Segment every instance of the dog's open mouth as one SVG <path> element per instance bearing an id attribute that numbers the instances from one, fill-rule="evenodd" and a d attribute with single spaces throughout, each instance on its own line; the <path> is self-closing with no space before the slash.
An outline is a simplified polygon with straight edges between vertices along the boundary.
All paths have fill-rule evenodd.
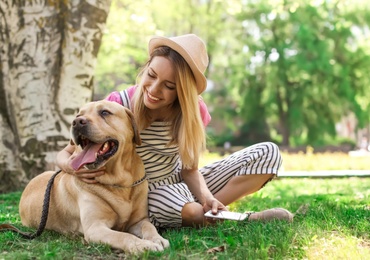
<path id="1" fill-rule="evenodd" d="M 113 139 L 109 139 L 103 143 L 95 143 L 83 136 L 79 136 L 76 145 L 80 145 L 83 149 L 72 161 L 72 167 L 77 170 L 83 167 L 90 169 L 96 169 L 103 165 L 109 158 L 115 154 L 118 149 L 118 141 Z"/>

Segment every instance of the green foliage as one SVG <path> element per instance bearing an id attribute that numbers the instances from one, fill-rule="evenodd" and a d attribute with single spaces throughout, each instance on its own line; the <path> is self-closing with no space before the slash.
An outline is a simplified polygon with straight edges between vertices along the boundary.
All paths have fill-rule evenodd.
<path id="1" fill-rule="evenodd" d="M 116 89 L 120 89 L 135 83 L 137 72 L 147 59 L 147 43 L 151 35 L 160 35 L 169 36 L 195 32 L 206 41 L 210 60 L 207 76 L 209 80 L 209 88 L 203 95 L 211 112 L 214 124 L 209 127 L 211 135 L 215 137 L 214 143 L 219 144 L 226 140 L 238 145 L 245 145 L 259 141 L 274 140 L 286 145 L 304 142 L 311 145 L 320 145 L 336 137 L 335 125 L 343 116 L 354 113 L 358 122 L 358 127 L 364 127 L 370 123 L 370 78 L 367 71 L 370 66 L 370 47 L 369 32 L 370 17 L 368 7 L 363 0 L 345 1 L 277 1 L 273 0 L 263 1 L 184 1 L 148 1 L 114 0 L 108 18 L 107 30 L 104 36 L 96 72 L 97 96 L 101 97 Z"/>
<path id="2" fill-rule="evenodd" d="M 299 138 L 302 134 L 306 135 L 307 143 L 314 144 L 320 144 L 326 134 L 335 136 L 335 123 L 351 111 L 355 113 L 358 118 L 365 118 L 368 113 L 368 108 L 363 109 L 357 101 L 356 96 L 367 88 L 368 77 L 357 77 L 353 71 L 362 71 L 370 65 L 368 60 L 362 59 L 366 45 L 354 44 L 366 34 L 353 32 L 354 28 L 368 29 L 367 24 L 359 22 L 357 9 L 347 10 L 346 6 L 324 1 L 320 5 L 307 1 L 286 1 L 278 3 L 274 1 L 265 1 L 264 4 L 260 2 L 247 3 L 244 10 L 249 10 L 240 13 L 239 20 L 246 25 L 240 36 L 241 41 L 249 48 L 244 59 L 253 70 L 245 70 L 241 63 L 237 63 L 232 67 L 236 70 L 244 69 L 244 78 L 253 79 L 247 83 L 244 80 L 237 84 L 243 97 L 240 104 L 242 107 L 247 106 L 250 111 L 259 111 L 255 113 L 247 113 L 248 117 L 246 122 L 256 120 L 263 122 L 269 118 L 269 124 L 278 128 L 283 136 L 283 144 L 288 145 L 290 136 Z M 261 108 L 265 108 L 264 117 L 260 115 Z M 259 90 L 256 94 L 252 92 L 251 88 Z"/>
<path id="3" fill-rule="evenodd" d="M 117 89 L 121 89 L 120 85 L 131 85 L 135 84 L 136 76 L 139 69 L 143 65 L 147 58 L 147 43 L 150 35 L 154 34 L 154 31 L 146 25 L 151 22 L 145 19 L 150 19 L 150 15 L 146 16 L 146 11 L 149 15 L 150 11 L 144 3 L 136 1 L 123 1 L 117 0 L 112 2 L 111 9 L 108 16 L 107 25 L 98 57 L 98 62 L 96 72 L 96 96 L 101 98 L 110 92 Z"/>

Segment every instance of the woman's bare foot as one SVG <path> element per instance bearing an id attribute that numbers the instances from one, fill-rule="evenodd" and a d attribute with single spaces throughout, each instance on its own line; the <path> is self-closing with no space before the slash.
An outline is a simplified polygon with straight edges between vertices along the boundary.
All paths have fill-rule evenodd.
<path id="1" fill-rule="evenodd" d="M 294 214 L 293 214 L 287 210 L 282 208 L 274 208 L 266 210 L 260 212 L 256 212 L 250 213 L 250 215 L 248 219 L 248 221 L 254 221 L 258 220 L 263 221 L 280 220 L 284 220 L 290 222 L 292 222 L 294 217 Z"/>

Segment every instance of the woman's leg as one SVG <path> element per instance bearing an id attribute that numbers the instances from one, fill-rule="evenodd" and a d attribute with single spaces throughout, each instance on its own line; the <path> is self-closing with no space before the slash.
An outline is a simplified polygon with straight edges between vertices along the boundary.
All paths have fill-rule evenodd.
<path id="1" fill-rule="evenodd" d="M 233 178 L 228 182 L 224 188 L 214 195 L 215 197 L 225 205 L 227 205 L 239 199 L 240 198 L 253 193 L 257 191 L 265 185 L 269 181 L 275 176 L 271 174 L 262 174 L 258 175 L 238 176 Z M 274 209 L 269 209 L 259 212 L 255 212 L 251 213 L 248 219 L 250 221 L 267 221 L 276 219 L 279 220 L 285 220 L 289 222 L 293 221 L 294 214 L 285 209 L 281 208 L 272 208 Z"/>
<path id="2" fill-rule="evenodd" d="M 215 196 L 219 200 L 226 205 L 242 197 L 257 191 L 277 174 L 278 169 L 281 163 L 281 159 L 279 151 L 276 145 L 272 143 L 262 143 L 247 148 L 235 153 L 224 159 L 200 169 L 210 190 Z M 149 211 L 151 221 L 158 227 L 198 226 L 201 226 L 214 223 L 214 221 L 204 218 L 204 213 L 202 205 L 193 198 L 185 183 L 176 183 L 178 184 L 165 185 L 155 188 L 149 192 Z M 255 215 L 252 219 L 260 215 Z"/>
<path id="3" fill-rule="evenodd" d="M 233 177 L 221 190 L 214 195 L 217 199 L 225 205 L 227 205 L 245 196 L 253 193 L 257 191 L 264 186 L 264 184 L 273 178 L 275 176 L 272 174 L 260 174 L 256 175 L 246 175 Z M 204 211 L 202 205 L 197 202 L 186 203 L 182 209 L 181 213 L 183 226 L 194 226 L 198 227 L 210 224 L 214 224 L 217 220 L 212 221 L 212 219 L 204 218 Z M 251 216 L 251 220 L 257 219 L 257 215 Z"/>
<path id="4" fill-rule="evenodd" d="M 227 205 L 245 196 L 253 193 L 259 190 L 268 182 L 276 176 L 282 160 L 278 147 L 274 143 L 266 142 L 254 145 L 237 152 L 222 160 L 200 169 L 210 190 L 218 200 Z M 291 221 L 293 216 L 290 212 L 284 209 L 277 208 L 254 213 L 249 218 L 249 220 L 263 220 L 282 219 Z"/>
<path id="5" fill-rule="evenodd" d="M 244 196 L 255 192 L 262 188 L 265 184 L 277 175 L 282 159 L 278 147 L 274 144 L 269 142 L 265 142 L 248 147 L 229 156 L 221 160 L 206 166 L 199 170 L 203 175 L 210 191 L 222 202 L 227 205 Z"/>
<path id="6" fill-rule="evenodd" d="M 149 217 L 152 223 L 157 227 L 166 228 L 173 227 L 173 228 L 182 226 L 184 217 L 182 216 L 183 208 L 187 207 L 187 205 L 200 204 L 195 202 L 192 194 L 185 183 L 176 183 L 174 184 L 162 185 L 158 187 L 150 187 L 148 195 L 148 201 Z M 193 210 L 188 213 L 189 217 L 194 215 L 197 209 L 187 208 Z"/>
<path id="7" fill-rule="evenodd" d="M 203 175 L 210 190 L 218 200 L 227 205 L 245 196 L 253 193 L 259 190 L 269 181 L 275 177 L 281 162 L 281 158 L 277 145 L 267 142 L 251 146 L 233 154 L 226 158 L 200 169 L 200 171 Z M 202 205 L 195 201 L 184 205 L 181 212 L 183 226 L 201 226 L 215 223 L 210 219 L 204 217 L 204 213 Z"/>
<path id="8" fill-rule="evenodd" d="M 259 190 L 269 181 L 276 176 L 273 174 L 255 174 L 251 175 L 244 175 L 236 176 L 230 179 L 224 187 L 216 193 L 214 195 L 216 199 L 217 199 L 225 205 L 228 205 L 233 202 L 245 196 L 253 193 Z"/>
<path id="9" fill-rule="evenodd" d="M 203 206 L 200 203 L 196 202 L 192 202 L 184 205 L 181 212 L 182 220 L 182 226 L 187 227 L 191 227 L 195 226 L 196 227 L 200 227 L 206 225 L 204 214 Z"/>
<path id="10" fill-rule="evenodd" d="M 178 227 L 185 226 L 198 227 L 206 225 L 208 223 L 205 219 L 202 205 L 194 200 L 193 196 L 187 187 L 185 183 L 176 183 L 178 184 L 164 185 L 150 191 L 149 190 L 148 199 L 149 217 L 152 223 L 157 227 L 162 227 L 166 228 L 171 227 Z"/>
<path id="11" fill-rule="evenodd" d="M 203 215 L 205 214 L 203 207 L 200 203 L 196 202 L 185 204 L 181 211 L 182 221 L 182 226 L 185 227 L 201 227 L 209 225 L 212 225 L 220 221 L 222 221 L 221 219 L 217 219 L 207 218 Z"/>

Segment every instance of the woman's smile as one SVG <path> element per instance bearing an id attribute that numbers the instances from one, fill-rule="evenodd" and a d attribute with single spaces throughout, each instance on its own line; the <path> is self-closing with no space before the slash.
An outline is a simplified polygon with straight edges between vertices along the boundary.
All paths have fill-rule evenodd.
<path id="1" fill-rule="evenodd" d="M 147 93 L 149 101 L 156 102 L 160 100 L 160 99 L 152 95 L 147 91 Z"/>

